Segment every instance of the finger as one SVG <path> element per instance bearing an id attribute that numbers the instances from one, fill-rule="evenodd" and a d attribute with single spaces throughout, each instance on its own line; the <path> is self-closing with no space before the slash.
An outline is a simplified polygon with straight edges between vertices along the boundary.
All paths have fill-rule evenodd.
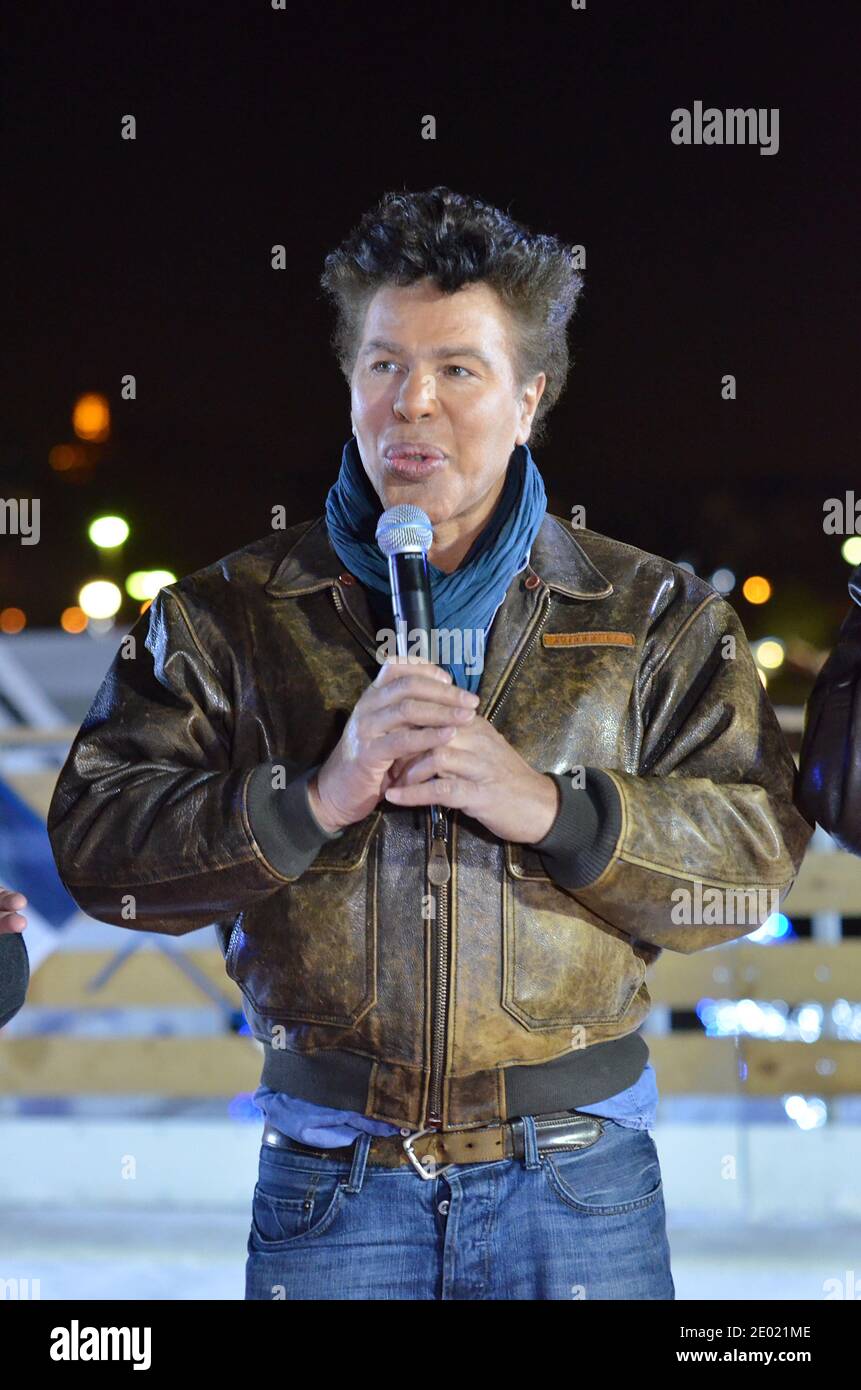
<path id="1" fill-rule="evenodd" d="M 467 727 L 476 717 L 476 710 L 461 702 L 441 702 L 421 699 L 415 696 L 407 696 L 399 702 L 381 710 L 372 711 L 361 717 L 361 727 L 368 738 L 378 738 L 401 727 L 440 727 L 451 724 L 461 727 Z"/>
<path id="2" fill-rule="evenodd" d="M 428 674 L 428 667 L 422 672 L 404 672 L 393 678 L 383 687 L 370 691 L 368 702 L 374 710 L 391 707 L 406 698 L 420 698 L 431 702 L 465 706 L 476 709 L 480 703 L 477 695 L 453 684 L 448 684 Z"/>
<path id="3" fill-rule="evenodd" d="M 444 778 L 433 778 L 420 784 L 403 787 L 390 787 L 385 794 L 386 799 L 396 804 L 410 807 L 437 804 L 452 808 L 460 807 L 475 788 L 455 777 L 448 776 Z"/>
<path id="4" fill-rule="evenodd" d="M 16 890 L 0 889 L 0 911 L 7 910 L 13 910 L 23 908 L 27 903 L 26 896 Z"/>
<path id="5" fill-rule="evenodd" d="M 437 680 L 441 684 L 453 684 L 452 678 L 449 672 L 440 667 L 417 656 L 398 656 L 386 658 L 373 682 L 375 686 L 383 686 L 402 677 L 405 670 L 418 670 L 429 678 Z"/>
<path id="6" fill-rule="evenodd" d="M 454 744 L 449 744 L 431 750 L 411 762 L 392 782 L 400 786 L 419 784 L 431 777 L 459 777 L 475 782 L 479 780 L 484 766 L 483 760 L 472 751 Z"/>
<path id="7" fill-rule="evenodd" d="M 374 761 L 379 759 L 390 764 L 397 758 L 404 759 L 426 751 L 454 737 L 459 731 L 457 727 L 449 725 L 440 727 L 425 727 L 421 728 L 403 727 L 381 737 L 374 742 L 372 753 Z"/>
<path id="8" fill-rule="evenodd" d="M 26 918 L 19 913 L 15 912 L 9 912 L 7 913 L 0 913 L 0 933 L 19 932 L 23 931 L 27 927 Z"/>

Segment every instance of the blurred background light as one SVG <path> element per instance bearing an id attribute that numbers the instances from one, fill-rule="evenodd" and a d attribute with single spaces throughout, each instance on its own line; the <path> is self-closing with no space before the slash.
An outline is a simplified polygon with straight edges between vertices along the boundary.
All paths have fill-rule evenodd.
<path id="1" fill-rule="evenodd" d="M 768 580 L 762 576 L 755 575 L 747 578 L 743 583 L 742 592 L 746 600 L 752 604 L 761 604 L 767 602 L 772 593 L 772 587 Z"/>
<path id="2" fill-rule="evenodd" d="M 728 568 L 723 567 L 716 570 L 713 574 L 710 581 L 713 587 L 722 594 L 728 594 L 735 587 L 736 581 L 736 577 L 733 571 Z"/>
<path id="3" fill-rule="evenodd" d="M 784 1097 L 784 1109 L 788 1117 L 793 1120 L 800 1130 L 811 1130 L 820 1127 L 826 1123 L 828 1115 L 827 1107 L 821 1098 L 815 1097 L 809 1100 L 797 1093 Z"/>
<path id="4" fill-rule="evenodd" d="M 777 912 L 770 915 L 756 930 L 745 937 L 746 942 L 760 944 L 766 944 L 784 939 L 794 934 L 790 920 L 785 914 Z"/>
<path id="5" fill-rule="evenodd" d="M 844 542 L 841 548 L 841 553 L 844 559 L 849 564 L 854 567 L 861 563 L 861 536 L 854 535 L 847 538 Z"/>
<path id="6" fill-rule="evenodd" d="M 64 609 L 60 617 L 60 625 L 67 633 L 80 633 L 86 629 L 88 622 L 87 615 L 80 606 L 73 605 Z"/>
<path id="7" fill-rule="evenodd" d="M 0 632 L 7 635 L 13 635 L 21 631 L 26 624 L 26 616 L 23 610 L 17 607 L 11 606 L 0 609 Z"/>
<path id="8" fill-rule="evenodd" d="M 122 601 L 122 593 L 117 585 L 108 580 L 94 580 L 83 585 L 78 596 L 78 605 L 90 619 L 103 619 L 112 617 L 120 608 Z"/>
<path id="9" fill-rule="evenodd" d="M 108 438 L 110 431 L 110 409 L 106 397 L 96 393 L 86 393 L 78 398 L 73 408 L 72 421 L 74 432 L 79 438 L 92 442 L 102 442 Z"/>
<path id="10" fill-rule="evenodd" d="M 785 645 L 780 639 L 770 637 L 761 640 L 755 644 L 753 649 L 756 662 L 759 666 L 768 670 L 777 670 L 785 659 Z"/>
<path id="11" fill-rule="evenodd" d="M 98 547 L 108 549 L 120 546 L 127 540 L 130 530 L 128 523 L 121 516 L 111 515 L 104 515 L 96 518 L 90 523 L 87 534 L 91 542 Z"/>
<path id="12" fill-rule="evenodd" d="M 129 574 L 125 582 L 126 592 L 133 598 L 139 601 L 150 600 L 155 597 L 160 588 L 176 582 L 176 575 L 167 570 L 151 570 L 149 571 L 135 571 Z"/>

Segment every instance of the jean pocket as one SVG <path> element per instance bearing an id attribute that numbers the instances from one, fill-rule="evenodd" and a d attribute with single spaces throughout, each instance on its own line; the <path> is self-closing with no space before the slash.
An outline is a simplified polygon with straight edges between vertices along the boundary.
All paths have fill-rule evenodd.
<path id="1" fill-rule="evenodd" d="M 329 1173 L 303 1166 L 302 1156 L 287 1150 L 261 1153 L 258 1179 L 253 1193 L 250 1247 L 260 1252 L 275 1252 L 305 1238 L 319 1235 L 331 1228 L 341 1209 L 347 1177 L 340 1169 Z"/>
<path id="2" fill-rule="evenodd" d="M 604 1215 L 622 1214 L 647 1208 L 662 1199 L 662 1178 L 656 1146 L 648 1131 L 631 1129 L 604 1118 L 604 1135 L 596 1143 L 585 1150 L 547 1156 L 542 1163 L 549 1188 L 556 1198 L 583 1214 Z"/>

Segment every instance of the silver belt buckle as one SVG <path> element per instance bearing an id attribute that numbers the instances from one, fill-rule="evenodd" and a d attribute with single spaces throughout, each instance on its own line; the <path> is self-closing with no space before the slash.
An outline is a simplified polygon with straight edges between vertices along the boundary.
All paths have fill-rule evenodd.
<path id="1" fill-rule="evenodd" d="M 444 1165 L 429 1172 L 424 1167 L 422 1161 L 413 1151 L 412 1145 L 416 1140 L 429 1134 L 435 1134 L 440 1132 L 434 1126 L 414 1132 L 402 1140 L 402 1146 L 411 1164 L 421 1177 L 426 1180 L 431 1180 L 441 1175 L 456 1165 L 452 1163 Z M 431 1162 L 435 1162 L 429 1155 L 425 1157 Z"/>

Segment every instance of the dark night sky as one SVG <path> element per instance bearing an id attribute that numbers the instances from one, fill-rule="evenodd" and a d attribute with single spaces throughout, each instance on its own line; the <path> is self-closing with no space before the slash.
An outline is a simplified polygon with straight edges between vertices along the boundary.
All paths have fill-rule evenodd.
<path id="1" fill-rule="evenodd" d="M 7 28 L 3 61 L 2 146 L 6 320 L 0 494 L 40 496 L 42 541 L 34 547 L 0 536 L 0 603 L 25 607 L 31 624 L 52 624 L 97 566 L 83 526 L 102 507 L 119 508 L 134 525 L 125 567 L 167 566 L 182 575 L 266 533 L 272 504 L 284 502 L 293 522 L 320 513 L 349 431 L 349 396 L 328 345 L 330 314 L 317 282 L 325 255 L 385 190 L 446 184 L 504 207 L 529 226 L 587 246 L 586 290 L 571 330 L 575 365 L 537 460 L 558 515 L 583 502 L 589 526 L 675 560 L 686 554 L 706 576 L 718 563 L 773 578 L 776 599 L 761 613 L 733 594 L 750 636 L 792 630 L 825 647 L 848 604 L 839 541 L 822 533 L 822 501 L 858 483 L 858 27 L 853 6 L 791 3 L 599 3 L 575 13 L 568 3 L 289 4 L 284 14 L 260 3 L 35 5 Z M 675 147 L 669 140 L 671 110 L 704 105 L 780 108 L 780 151 L 770 158 L 749 147 Z M 73 487 L 47 466 L 50 446 L 72 438 L 69 409 L 82 390 L 102 390 L 112 402 L 113 433 L 89 485 Z M 138 400 L 122 403 L 118 383 L 126 371 L 137 376 Z M 738 375 L 739 401 L 720 400 L 722 373 Z M 272 272 L 268 249 L 283 241 L 291 268 Z M 123 114 L 137 116 L 137 141 L 119 139 Z M 423 114 L 437 116 L 437 141 L 420 139 Z"/>

